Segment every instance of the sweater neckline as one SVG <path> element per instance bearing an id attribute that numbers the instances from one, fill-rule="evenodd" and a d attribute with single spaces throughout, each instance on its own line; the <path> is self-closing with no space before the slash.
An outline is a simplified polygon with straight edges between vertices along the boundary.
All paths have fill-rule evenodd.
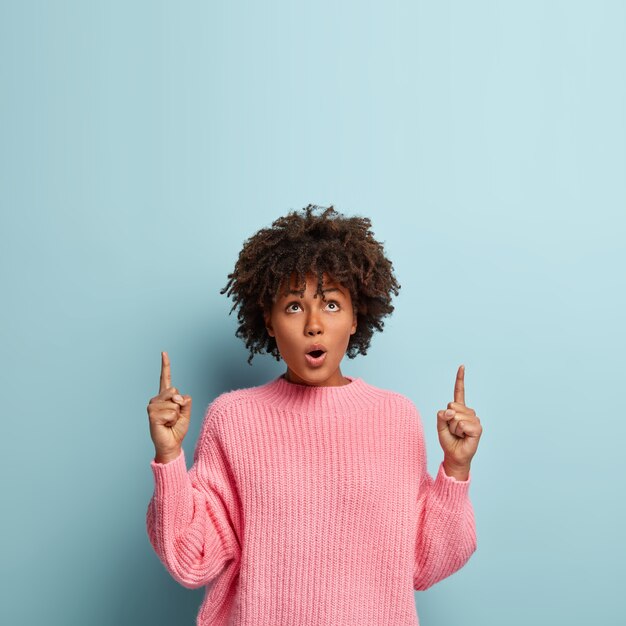
<path id="1" fill-rule="evenodd" d="M 290 382 L 282 374 L 275 378 L 259 388 L 263 401 L 276 407 L 291 411 L 313 413 L 331 413 L 339 411 L 354 410 L 355 407 L 363 407 L 377 400 L 380 396 L 382 391 L 366 383 L 362 378 L 344 375 L 351 383 L 337 386 L 316 386 Z"/>

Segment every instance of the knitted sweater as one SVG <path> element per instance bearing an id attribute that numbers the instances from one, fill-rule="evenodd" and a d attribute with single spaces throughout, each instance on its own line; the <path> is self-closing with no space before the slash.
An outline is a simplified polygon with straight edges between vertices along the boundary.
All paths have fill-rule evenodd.
<path id="1" fill-rule="evenodd" d="M 413 590 L 424 590 L 463 567 L 477 547 L 474 514 L 468 493 L 471 476 L 464 482 L 446 475 L 441 462 L 434 480 L 428 473 L 421 416 L 412 402 L 401 394 L 372 386 L 359 377 L 346 377 L 352 382 L 342 386 L 310 386 L 289 382 L 282 375 L 263 385 L 221 393 L 207 408 L 189 472 L 184 452 L 168 463 L 151 462 L 155 485 L 146 518 L 149 539 L 158 557 L 174 579 L 187 588 L 207 587 L 195 622 L 199 626 L 419 626 Z"/>

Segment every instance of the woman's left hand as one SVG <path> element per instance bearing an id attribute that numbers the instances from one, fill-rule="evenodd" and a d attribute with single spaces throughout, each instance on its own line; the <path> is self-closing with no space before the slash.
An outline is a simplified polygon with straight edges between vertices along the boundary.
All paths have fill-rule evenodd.
<path id="1" fill-rule="evenodd" d="M 480 421 L 474 410 L 465 405 L 464 386 L 464 378 L 465 368 L 463 364 L 458 368 L 454 391 L 454 402 L 447 403 L 448 409 L 437 411 L 437 426 L 439 440 L 444 452 L 444 464 L 449 467 L 469 469 L 471 460 L 476 452 L 482 432 Z"/>

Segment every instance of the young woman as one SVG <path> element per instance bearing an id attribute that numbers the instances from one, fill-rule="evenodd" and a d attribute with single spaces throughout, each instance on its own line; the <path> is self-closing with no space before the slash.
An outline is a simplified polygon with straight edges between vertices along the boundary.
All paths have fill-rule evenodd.
<path id="1" fill-rule="evenodd" d="M 340 372 L 341 359 L 367 353 L 374 330 L 383 330 L 382 318 L 392 313 L 391 295 L 400 289 L 381 244 L 374 239 L 368 218 L 343 216 L 330 207 L 317 216 L 311 204 L 300 213 L 292 212 L 246 240 L 224 290 L 239 308 L 237 336 L 245 340 L 250 363 L 255 353 L 265 352 L 286 363 L 285 373 L 262 385 L 223 392 L 207 407 L 189 472 L 182 444 L 190 423 L 192 400 L 172 385 L 169 356 L 163 351 L 159 394 L 148 403 L 149 425 L 156 452 L 151 464 L 156 487 L 147 509 L 147 529 L 152 546 L 171 575 L 186 588 L 207 587 L 197 618 L 198 626 L 220 625 L 287 626 L 418 626 L 413 590 L 424 590 L 463 567 L 477 547 L 474 514 L 469 497 L 470 465 L 483 429 L 475 412 L 464 404 L 464 366 L 457 371 L 453 402 L 437 413 L 438 438 L 445 454 L 435 478 L 428 474 L 421 416 L 411 400 L 394 391 L 382 389 Z"/>

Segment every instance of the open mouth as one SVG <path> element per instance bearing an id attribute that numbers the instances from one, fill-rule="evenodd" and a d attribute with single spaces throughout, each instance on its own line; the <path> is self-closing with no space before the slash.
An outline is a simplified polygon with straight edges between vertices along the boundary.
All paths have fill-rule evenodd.
<path id="1" fill-rule="evenodd" d="M 320 367 L 324 364 L 326 357 L 326 352 L 320 348 L 316 350 L 312 350 L 305 354 L 305 359 L 309 366 L 314 367 Z"/>

